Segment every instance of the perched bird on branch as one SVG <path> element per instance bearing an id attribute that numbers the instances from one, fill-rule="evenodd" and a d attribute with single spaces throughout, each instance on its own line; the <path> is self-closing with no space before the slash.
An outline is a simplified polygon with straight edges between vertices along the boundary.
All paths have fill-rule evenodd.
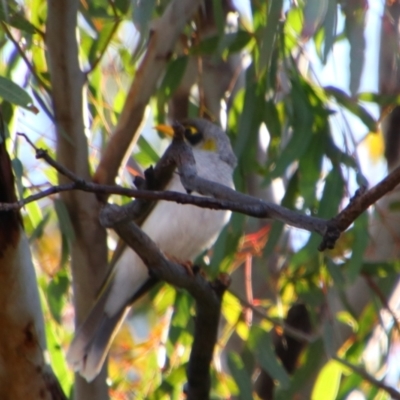
<path id="1" fill-rule="evenodd" d="M 151 281 L 147 267 L 135 252 L 130 248 L 126 248 L 116 262 L 94 306 L 86 319 L 77 331 L 67 354 L 67 361 L 88 381 L 92 381 L 100 372 L 113 338 L 127 313 L 131 304 Z M 203 251 L 213 245 L 219 234 L 230 217 L 230 211 L 205 209 L 190 205 L 182 205 L 174 202 L 158 201 L 141 225 L 141 229 L 151 238 L 168 257 L 184 262 L 192 261 Z M 204 119 L 190 119 L 183 122 L 185 139 L 191 146 L 199 177 L 228 186 L 233 187 L 232 173 L 236 165 L 236 159 L 227 136 L 220 127 Z M 165 186 L 166 190 L 185 192 L 178 175 L 175 171 Z M 167 134 L 173 135 L 173 129 L 166 126 L 159 126 L 159 130 Z"/>

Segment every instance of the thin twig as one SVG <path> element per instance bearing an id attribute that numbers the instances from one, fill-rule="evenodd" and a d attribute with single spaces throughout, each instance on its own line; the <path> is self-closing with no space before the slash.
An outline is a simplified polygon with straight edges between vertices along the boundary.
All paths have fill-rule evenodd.
<path id="1" fill-rule="evenodd" d="M 370 275 L 366 273 L 362 273 L 362 275 L 366 281 L 368 285 L 372 290 L 378 297 L 385 308 L 390 314 L 392 316 L 397 332 L 400 333 L 400 326 L 399 322 L 398 317 L 394 311 L 391 308 L 385 296 L 380 289 L 376 283 L 371 277 Z"/>
<path id="2" fill-rule="evenodd" d="M 208 398 L 211 385 L 210 372 L 210 366 L 217 337 L 222 298 L 224 292 L 230 282 L 224 277 L 211 284 L 199 273 L 189 274 L 186 268 L 172 261 L 168 260 L 153 241 L 133 222 L 129 221 L 115 224 L 113 228 L 120 237 L 136 252 L 147 266 L 152 277 L 172 284 L 176 287 L 186 289 L 194 298 L 196 302 L 196 313 L 194 337 L 188 368 L 188 384 L 186 390 L 188 399 L 204 399 Z"/>
<path id="3" fill-rule="evenodd" d="M 129 89 L 123 109 L 118 119 L 118 123 L 101 159 L 94 177 L 96 182 L 109 184 L 113 181 L 125 155 L 129 153 L 129 149 L 136 143 L 140 132 L 139 128 L 142 122 L 145 110 L 149 102 L 150 97 L 155 93 L 157 84 L 174 50 L 176 43 L 185 25 L 201 4 L 201 0 L 174 0 L 169 2 L 163 14 L 152 27 L 147 49 L 137 69 L 134 80 Z"/>
<path id="4" fill-rule="evenodd" d="M 116 18 L 112 29 L 110 33 L 104 43 L 103 47 L 100 52 L 98 56 L 90 66 L 90 68 L 84 74 L 89 75 L 95 69 L 102 59 L 108 47 L 122 20 L 122 19 L 116 16 Z M 114 11 L 115 13 L 115 9 L 114 7 Z"/>
<path id="5" fill-rule="evenodd" d="M 198 177 L 195 166 L 189 162 L 194 162 L 190 147 L 184 142 L 174 140 L 168 149 L 163 159 L 164 165 L 170 165 L 172 161 L 177 165 L 183 185 L 188 190 L 192 190 L 209 197 L 203 197 L 188 195 L 183 193 L 164 191 L 152 191 L 123 188 L 115 185 L 102 185 L 91 182 L 86 182 L 56 161 L 50 156 L 46 150 L 38 149 L 30 139 L 23 133 L 17 133 L 26 139 L 36 152 L 36 158 L 42 158 L 61 174 L 67 177 L 76 184 L 69 190 L 78 190 L 100 194 L 118 194 L 138 198 L 173 201 L 183 204 L 191 204 L 212 209 L 229 210 L 260 218 L 271 218 L 279 220 L 296 227 L 318 233 L 322 235 L 327 231 L 327 221 L 322 219 L 304 215 L 275 204 L 262 201 L 251 196 L 240 193 L 223 185 Z M 19 204 L 12 203 L 0 206 L 2 210 L 20 208 L 24 203 L 25 199 Z M 54 194 L 58 189 L 54 187 Z M 124 210 L 123 217 L 127 217 Z"/>
<path id="6" fill-rule="evenodd" d="M 0 203 L 0 211 L 4 211 L 17 210 L 32 202 L 51 196 L 55 194 L 67 191 L 76 190 L 76 183 L 66 184 L 57 186 L 53 186 L 36 194 L 27 197 L 23 199 L 13 203 Z"/>
<path id="7" fill-rule="evenodd" d="M 378 200 L 391 191 L 400 183 L 400 166 L 396 168 L 388 175 L 371 189 L 362 191 L 359 195 L 356 194 L 352 199 L 348 206 L 344 209 L 334 218 L 332 220 L 343 233 L 355 220 L 360 215 Z"/>
<path id="8" fill-rule="evenodd" d="M 389 394 L 393 399 L 400 400 L 400 392 L 394 388 L 385 384 L 371 375 L 363 368 L 354 365 L 345 360 L 340 358 L 336 356 L 331 357 L 336 361 L 350 369 L 357 374 L 374 386 L 379 388 L 383 390 Z"/>
<path id="9" fill-rule="evenodd" d="M 45 149 L 41 149 L 37 148 L 35 144 L 30 140 L 28 136 L 24 133 L 17 132 L 17 135 L 25 138 L 25 139 L 31 146 L 35 150 L 37 159 L 43 159 L 51 166 L 57 171 L 68 178 L 72 181 L 76 183 L 84 182 L 76 175 L 59 163 L 52 158 Z"/>
<path id="10" fill-rule="evenodd" d="M 17 40 L 15 40 L 11 32 L 8 28 L 5 22 L 1 21 L 0 22 L 2 27 L 8 37 L 12 43 L 13 43 L 21 57 L 24 61 L 27 67 L 32 74 L 38 82 L 46 91 L 49 95 L 51 93 L 51 89 L 50 88 L 42 79 L 38 74 L 26 55 L 22 48 L 20 46 Z"/>
<path id="11" fill-rule="evenodd" d="M 315 342 L 319 337 L 319 335 L 310 335 L 288 325 L 280 319 L 270 317 L 252 304 L 247 301 L 241 297 L 236 293 L 230 289 L 228 290 L 233 296 L 237 298 L 242 305 L 250 309 L 256 314 L 260 317 L 272 323 L 276 327 L 282 328 L 287 335 L 304 342 L 311 343 Z"/>

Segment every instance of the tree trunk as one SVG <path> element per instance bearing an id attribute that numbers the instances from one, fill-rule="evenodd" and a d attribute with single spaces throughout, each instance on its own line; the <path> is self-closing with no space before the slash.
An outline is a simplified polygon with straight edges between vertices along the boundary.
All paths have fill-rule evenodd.
<path id="1" fill-rule="evenodd" d="M 23 229 L 21 216 L 19 211 L 2 212 L 0 220 L 0 399 L 5 400 L 47 400 L 66 399 L 59 384 L 50 367 L 45 360 L 46 343 L 44 323 L 37 285 L 36 277 L 28 241 Z M 15 202 L 16 198 L 11 163 L 5 147 L 5 139 L 0 135 L 0 202 Z"/>

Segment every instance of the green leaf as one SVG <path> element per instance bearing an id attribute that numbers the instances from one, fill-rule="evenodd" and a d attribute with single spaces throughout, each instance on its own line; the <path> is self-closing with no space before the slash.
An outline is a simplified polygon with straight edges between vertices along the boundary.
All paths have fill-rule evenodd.
<path id="1" fill-rule="evenodd" d="M 12 163 L 12 167 L 15 175 L 17 188 L 19 197 L 23 199 L 24 191 L 22 183 L 23 171 L 23 165 L 20 159 L 18 158 L 13 158 L 11 162 Z"/>
<path id="2" fill-rule="evenodd" d="M 368 245 L 369 240 L 368 229 L 368 215 L 364 211 L 355 221 L 354 226 L 352 230 L 354 237 L 352 248 L 352 254 L 347 266 L 348 271 L 348 275 L 350 282 L 354 282 L 358 276 L 362 267 L 364 258 L 365 251 Z"/>
<path id="3" fill-rule="evenodd" d="M 14 27 L 24 32 L 29 34 L 33 34 L 37 32 L 37 30 L 35 26 L 25 18 L 23 14 L 19 12 L 15 12 L 15 11 L 11 5 L 11 2 L 6 2 L 2 1 L 0 7 L 0 20 L 5 22 L 5 23 Z"/>
<path id="4" fill-rule="evenodd" d="M 160 158 L 156 151 L 153 148 L 146 139 L 142 136 L 140 136 L 138 140 L 138 145 L 143 153 L 147 154 L 146 155 L 149 159 L 151 163 L 156 163 L 158 162 Z"/>
<path id="5" fill-rule="evenodd" d="M 192 299 L 187 293 L 183 292 L 177 292 L 175 300 L 174 309 L 174 314 L 170 323 L 176 326 L 183 327 L 183 328 L 187 326 L 188 319 L 191 315 Z"/>
<path id="6" fill-rule="evenodd" d="M 318 212 L 318 216 L 322 218 L 331 218 L 337 214 L 338 208 L 341 200 L 343 196 L 344 186 L 343 178 L 339 171 L 334 167 L 327 176 L 325 181 L 325 185 L 321 201 L 320 202 Z"/>
<path id="7" fill-rule="evenodd" d="M 371 116 L 367 110 L 363 107 L 354 99 L 349 96 L 343 91 L 337 88 L 330 86 L 324 88 L 327 95 L 334 97 L 338 103 L 355 115 L 366 125 L 370 132 L 378 132 L 377 121 Z"/>
<path id="8" fill-rule="evenodd" d="M 279 381 L 283 388 L 287 388 L 289 386 L 290 380 L 288 375 L 285 369 L 277 358 L 275 353 L 270 334 L 258 326 L 253 326 L 251 329 L 248 341 L 249 346 L 253 351 L 255 356 L 261 367 L 271 375 L 275 379 Z"/>
<path id="9" fill-rule="evenodd" d="M 357 94 L 360 101 L 370 102 L 379 104 L 383 107 L 396 105 L 400 104 L 400 96 L 392 94 L 370 93 L 372 92 L 365 92 Z"/>
<path id="10" fill-rule="evenodd" d="M 342 368 L 340 364 L 336 361 L 332 360 L 325 365 L 322 369 L 318 376 L 317 380 L 314 386 L 311 397 L 312 400 L 317 400 L 321 399 L 328 400 L 335 400 L 338 392 L 342 373 Z"/>
<path id="11" fill-rule="evenodd" d="M 56 274 L 50 282 L 47 288 L 47 297 L 50 311 L 54 319 L 61 325 L 61 316 L 63 308 L 66 302 L 66 295 L 68 291 L 69 285 L 69 278 L 65 270 L 61 270 Z"/>
<path id="12" fill-rule="evenodd" d="M 267 21 L 265 28 L 261 31 L 261 41 L 259 53 L 259 58 L 257 68 L 258 75 L 263 75 L 269 68 L 271 61 L 272 54 L 275 47 L 275 42 L 278 31 L 279 25 L 282 15 L 283 0 L 275 0 L 270 2 L 269 3 L 269 7 Z"/>
<path id="13" fill-rule="evenodd" d="M 35 228 L 43 221 L 43 217 L 41 209 L 37 201 L 34 202 L 28 203 L 25 207 L 28 213 L 29 218 L 31 222 L 33 228 Z"/>
<path id="14" fill-rule="evenodd" d="M 243 362 L 241 358 L 238 354 L 234 352 L 230 352 L 228 356 L 228 365 L 232 375 L 239 389 L 238 397 L 242 400 L 253 400 L 252 389 L 252 385 L 251 380 L 246 370 L 245 370 Z"/>
<path id="15" fill-rule="evenodd" d="M 304 382 L 308 382 L 314 380 L 320 368 L 321 360 L 324 356 L 324 351 L 322 339 L 318 339 L 318 340 L 308 345 L 304 356 L 302 357 L 303 361 L 296 370 L 292 378 L 290 387 L 285 390 L 278 388 L 276 389 L 274 400 L 284 400 L 293 399 L 296 397 L 296 393 L 300 392 L 304 386 Z"/>
<path id="16" fill-rule="evenodd" d="M 32 243 L 33 243 L 34 240 L 38 238 L 41 238 L 44 232 L 44 230 L 47 224 L 50 220 L 51 213 L 48 211 L 47 211 L 42 219 L 39 223 L 40 224 L 36 225 L 34 229 L 29 238 L 29 242 Z"/>
<path id="17" fill-rule="evenodd" d="M 114 4 L 117 9 L 122 13 L 120 14 L 125 14 L 128 12 L 131 1 L 129 0 L 114 0 Z"/>
<path id="18" fill-rule="evenodd" d="M 343 288 L 344 287 L 346 282 L 340 265 L 335 264 L 331 259 L 328 259 L 327 262 L 326 266 L 328 271 L 334 282 L 335 286 L 339 288 Z"/>
<path id="19" fill-rule="evenodd" d="M 37 114 L 37 109 L 33 105 L 32 100 L 30 96 L 26 91 L 9 79 L 4 77 L 0 76 L 0 97 L 9 102 L 22 107 Z"/>
<path id="20" fill-rule="evenodd" d="M 222 3 L 220 0 L 212 0 L 213 10 L 213 15 L 214 21 L 217 27 L 218 34 L 221 38 L 222 37 L 224 32 L 225 26 L 225 18 L 223 10 Z"/>
<path id="21" fill-rule="evenodd" d="M 243 104 L 239 118 L 239 123 L 236 127 L 238 136 L 234 148 L 237 156 L 244 161 L 241 166 L 249 168 L 249 160 L 255 160 L 255 145 L 259 127 L 262 121 L 264 109 L 264 95 L 265 79 L 258 81 L 255 75 L 255 67 L 253 63 L 248 69 L 246 73 L 246 89 L 244 93 Z"/>
<path id="22" fill-rule="evenodd" d="M 181 292 L 177 291 L 176 294 L 174 306 L 174 312 L 172 316 L 169 331 L 168 337 L 170 344 L 174 345 L 178 342 L 183 345 L 188 341 L 182 340 L 182 335 L 191 336 L 192 324 L 192 316 L 191 309 L 193 302 L 193 298 L 189 296 L 189 294 L 185 292 Z"/>
<path id="23" fill-rule="evenodd" d="M 304 154 L 300 159 L 298 173 L 299 190 L 305 201 L 305 207 L 311 207 L 315 201 L 317 182 L 320 178 L 322 165 L 322 161 L 324 153 L 326 141 L 324 135 L 318 134 L 320 135 L 313 135 L 312 139 L 309 144 L 309 145 Z"/>
<path id="24" fill-rule="evenodd" d="M 74 241 L 75 239 L 75 235 L 74 231 L 68 211 L 63 201 L 59 199 L 55 199 L 54 202 L 55 211 L 56 211 L 60 227 L 61 232 L 69 239 L 67 240 Z"/>
<path id="25" fill-rule="evenodd" d="M 346 36 L 350 45 L 350 54 L 349 58 L 350 64 L 350 91 L 353 96 L 358 92 L 365 59 L 365 50 L 366 46 L 365 31 L 366 8 L 363 2 L 349 2 L 346 6 L 342 8 L 346 17 L 345 24 L 345 30 Z"/>
<path id="26" fill-rule="evenodd" d="M 152 19 L 153 11 L 156 5 L 156 0 L 145 0 L 147 1 L 133 0 L 133 21 L 135 25 L 136 29 L 138 29 L 142 37 L 147 37 L 149 30 L 150 23 Z"/>
<path id="27" fill-rule="evenodd" d="M 265 104 L 264 122 L 266 125 L 271 136 L 272 137 L 279 138 L 282 133 L 282 126 L 277 107 L 273 100 L 268 100 Z"/>
<path id="28" fill-rule="evenodd" d="M 326 16 L 323 24 L 324 34 L 324 42 L 323 59 L 323 63 L 326 64 L 329 54 L 332 50 L 336 35 L 337 21 L 337 4 L 336 0 L 328 1 L 328 6 Z"/>
<path id="29" fill-rule="evenodd" d="M 400 201 L 394 201 L 389 204 L 389 210 L 393 212 L 398 211 L 400 211 Z"/>
<path id="30" fill-rule="evenodd" d="M 47 347 L 48 355 L 49 353 L 52 368 L 65 394 L 67 394 L 71 392 L 73 381 L 73 375 L 65 360 L 65 355 L 61 346 L 60 345 L 60 340 L 57 334 L 57 326 L 52 319 L 48 319 L 45 324 L 45 328 Z M 47 312 L 48 306 L 43 289 L 43 285 L 39 285 L 39 293 L 42 306 L 45 312 Z"/>
<path id="31" fill-rule="evenodd" d="M 164 96 L 163 101 L 167 101 L 178 87 L 185 72 L 188 61 L 188 56 L 180 56 L 175 59 L 169 63 L 164 77 L 159 90 Z"/>
<path id="32" fill-rule="evenodd" d="M 236 31 L 238 32 L 233 33 L 229 33 L 225 36 L 233 36 L 233 40 L 229 41 L 230 43 L 228 46 L 229 54 L 235 53 L 241 51 L 249 44 L 252 39 L 253 41 L 253 37 L 249 32 L 241 30 Z"/>
<path id="33" fill-rule="evenodd" d="M 176 368 L 172 369 L 158 387 L 153 393 L 149 393 L 149 396 L 145 396 L 150 400 L 168 399 L 180 399 L 180 389 L 184 383 L 186 378 L 186 365 L 181 365 Z M 149 379 L 152 379 L 152 376 L 149 376 Z M 166 398 L 165 395 L 169 395 Z"/>
<path id="34" fill-rule="evenodd" d="M 333 323 L 330 319 L 327 319 L 323 322 L 322 327 L 322 335 L 325 351 L 327 355 L 331 357 L 335 355 L 335 353 L 337 346 L 337 340 L 335 337 L 335 331 Z"/>
<path id="35" fill-rule="evenodd" d="M 291 124 L 293 132 L 291 137 L 288 143 L 283 150 L 280 157 L 276 162 L 275 168 L 271 172 L 271 179 L 283 176 L 288 166 L 294 161 L 301 158 L 307 149 L 312 137 L 314 117 L 314 110 L 310 103 L 311 98 L 315 96 L 314 95 L 306 83 L 293 80 L 292 83 L 293 87 L 292 92 L 292 102 L 291 102 L 293 115 L 291 119 Z"/>
<path id="36" fill-rule="evenodd" d="M 92 65 L 100 58 L 101 58 L 104 53 L 108 48 L 110 39 L 110 37 L 115 29 L 117 22 L 113 21 L 107 21 L 102 23 L 102 25 L 97 37 L 92 41 L 92 45 L 89 52 L 88 56 L 90 64 Z"/>
<path id="37" fill-rule="evenodd" d="M 312 37 L 317 30 L 322 24 L 325 18 L 330 0 L 308 0 L 305 2 L 305 6 L 303 10 L 304 15 L 303 28 L 301 36 L 304 38 Z"/>
<path id="38" fill-rule="evenodd" d="M 71 221 L 67 210 L 63 201 L 57 198 L 54 202 L 54 208 L 56 212 L 59 223 L 60 230 L 62 235 L 61 236 L 61 258 L 60 263 L 63 267 L 67 262 L 69 257 L 70 251 L 70 243 L 75 239 L 75 235 Z"/>
<path id="39" fill-rule="evenodd" d="M 283 37 L 284 43 L 284 47 L 287 52 L 290 52 L 298 46 L 300 34 L 303 28 L 303 13 L 301 7 L 291 7 L 287 13 L 285 22 L 284 27 L 284 33 Z"/>
<path id="40" fill-rule="evenodd" d="M 211 55 L 215 52 L 218 47 L 219 41 L 219 36 L 215 35 L 203 39 L 197 44 L 193 46 L 189 49 L 189 54 L 192 55 Z"/>
<path id="41" fill-rule="evenodd" d="M 210 264 L 207 268 L 207 273 L 214 278 L 221 272 L 230 272 L 232 267 L 232 263 L 236 255 L 236 250 L 243 233 L 244 226 L 246 218 L 244 215 L 237 214 L 233 214 L 229 224 L 220 236 L 213 249 L 213 255 Z"/>

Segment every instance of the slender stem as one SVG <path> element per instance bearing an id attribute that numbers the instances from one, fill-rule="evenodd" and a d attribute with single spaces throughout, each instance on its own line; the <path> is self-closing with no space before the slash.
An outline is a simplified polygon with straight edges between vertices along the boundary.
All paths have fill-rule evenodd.
<path id="1" fill-rule="evenodd" d="M 334 355 L 333 359 L 343 365 L 350 369 L 355 373 L 361 376 L 365 380 L 374 386 L 380 388 L 386 392 L 390 395 L 392 399 L 400 400 L 400 392 L 394 388 L 377 379 L 371 375 L 363 368 L 354 365 L 345 360 L 338 357 Z"/>
<path id="2" fill-rule="evenodd" d="M 27 57 L 24 51 L 21 47 L 18 42 L 13 36 L 11 32 L 4 21 L 0 21 L 0 23 L 3 29 L 8 37 L 9 38 L 16 48 L 21 57 L 24 61 L 27 67 L 32 74 L 38 82 L 46 91 L 49 95 L 51 93 L 51 89 L 50 88 L 42 79 L 38 74 L 33 66 Z"/>

